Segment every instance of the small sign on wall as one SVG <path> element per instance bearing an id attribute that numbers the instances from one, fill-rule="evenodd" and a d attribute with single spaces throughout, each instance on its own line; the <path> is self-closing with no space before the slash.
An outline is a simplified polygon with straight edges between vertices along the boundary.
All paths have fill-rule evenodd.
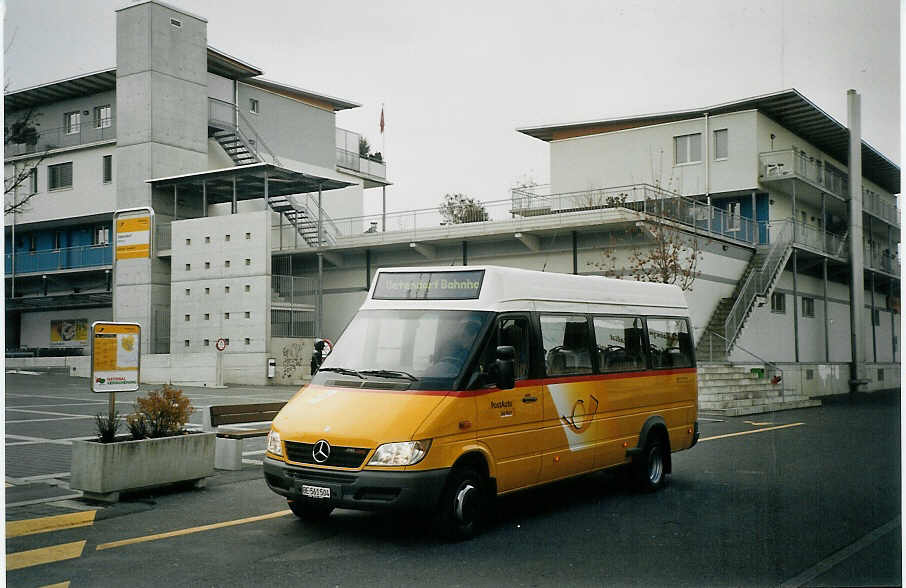
<path id="1" fill-rule="evenodd" d="M 115 222 L 116 260 L 126 259 L 147 258 L 151 257 L 151 243 L 153 223 L 153 212 L 145 208 L 141 209 L 118 211 L 115 215 Z"/>
<path id="2" fill-rule="evenodd" d="M 141 326 L 136 323 L 94 322 L 91 327 L 91 392 L 106 393 L 124 391 L 135 391 L 139 390 L 140 374 L 140 364 Z"/>

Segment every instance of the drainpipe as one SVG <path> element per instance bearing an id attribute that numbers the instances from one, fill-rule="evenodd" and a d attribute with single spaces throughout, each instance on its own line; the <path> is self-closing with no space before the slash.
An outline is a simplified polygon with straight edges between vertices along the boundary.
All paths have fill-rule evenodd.
<path id="1" fill-rule="evenodd" d="M 859 390 L 860 385 L 867 383 L 863 376 L 863 325 L 865 305 L 864 300 L 864 284 L 863 229 L 861 138 L 861 106 L 860 95 L 853 89 L 848 89 L 847 94 L 847 105 L 849 136 L 849 158 L 848 162 L 849 180 L 849 257 L 851 275 L 850 288 L 851 359 L 850 388 L 850 397 Z"/>
<path id="2" fill-rule="evenodd" d="M 704 166 L 705 179 L 704 184 L 706 201 L 710 202 L 710 145 L 709 122 L 709 113 L 705 111 L 704 116 L 704 137 L 703 137 L 705 145 L 705 168 Z"/>

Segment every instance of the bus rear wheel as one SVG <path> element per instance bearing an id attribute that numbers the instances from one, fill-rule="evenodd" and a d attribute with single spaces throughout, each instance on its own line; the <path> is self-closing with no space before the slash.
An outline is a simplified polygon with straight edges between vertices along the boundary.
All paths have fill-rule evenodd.
<path id="1" fill-rule="evenodd" d="M 479 530 L 485 516 L 488 499 L 486 482 L 483 477 L 471 468 L 465 467 L 453 470 L 441 498 L 437 521 L 440 533 L 445 537 L 452 540 L 461 540 L 468 539 L 476 535 Z"/>
<path id="2" fill-rule="evenodd" d="M 661 439 L 653 439 L 647 443 L 644 450 L 636 459 L 633 464 L 635 478 L 638 486 L 644 492 L 652 492 L 663 488 L 666 484 L 666 470 L 667 466 L 666 447 Z"/>

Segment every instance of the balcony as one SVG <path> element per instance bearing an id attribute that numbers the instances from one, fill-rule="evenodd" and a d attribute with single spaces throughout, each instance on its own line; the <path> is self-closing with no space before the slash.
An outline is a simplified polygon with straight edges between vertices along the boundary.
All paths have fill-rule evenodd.
<path id="1" fill-rule="evenodd" d="M 49 150 L 84 145 L 102 141 L 114 140 L 116 136 L 116 130 L 115 119 L 111 117 L 97 122 L 86 120 L 77 125 L 70 127 L 61 127 L 49 129 L 34 128 L 35 132 L 30 134 L 22 133 L 22 142 L 9 141 L 5 148 L 4 158 L 33 154 L 39 154 Z"/>
<path id="2" fill-rule="evenodd" d="M 891 253 L 886 249 L 883 250 L 878 247 L 866 247 L 864 250 L 864 263 L 865 267 L 873 270 L 880 271 L 896 276 L 900 276 L 900 267 L 899 260 L 896 255 Z"/>
<path id="3" fill-rule="evenodd" d="M 894 226 L 899 226 L 899 214 L 895 199 L 882 194 L 877 193 L 867 188 L 863 188 L 863 209 L 867 212 Z"/>
<path id="4" fill-rule="evenodd" d="M 15 257 L 15 271 L 16 275 L 41 272 L 51 272 L 76 269 L 103 268 L 111 266 L 113 249 L 111 244 L 103 244 L 99 245 L 87 245 L 57 249 L 32 251 L 33 252 L 16 252 Z M 12 273 L 13 253 L 5 253 L 5 273 L 8 275 Z"/>
<path id="5" fill-rule="evenodd" d="M 386 163 L 381 156 L 376 154 L 368 157 L 362 157 L 359 150 L 360 134 L 337 127 L 336 132 L 336 166 L 383 180 L 387 177 Z"/>
<path id="6" fill-rule="evenodd" d="M 818 188 L 844 199 L 848 199 L 848 175 L 835 169 L 825 166 L 821 160 L 808 156 L 805 152 L 794 149 L 768 152 L 759 154 L 760 162 L 760 178 L 762 182 L 766 182 L 796 178 L 807 182 Z"/>

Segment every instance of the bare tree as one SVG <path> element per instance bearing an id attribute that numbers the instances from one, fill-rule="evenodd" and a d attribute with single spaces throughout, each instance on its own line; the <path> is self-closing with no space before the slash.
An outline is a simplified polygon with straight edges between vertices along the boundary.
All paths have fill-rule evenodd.
<path id="1" fill-rule="evenodd" d="M 460 224 L 474 222 L 487 221 L 489 217 L 488 213 L 483 203 L 476 199 L 460 193 L 448 193 L 444 197 L 440 207 L 438 209 L 446 224 Z"/>
<path id="2" fill-rule="evenodd" d="M 53 145 L 44 145 L 40 153 L 34 153 L 34 158 L 13 162 L 4 178 L 4 215 L 21 212 L 26 209 L 29 201 L 37 195 L 37 190 L 31 190 L 30 179 L 37 169 L 46 158 Z M 16 145 L 37 146 L 39 135 L 38 128 L 41 124 L 37 121 L 39 117 L 32 108 L 14 118 L 16 119 L 4 129 L 4 151 L 7 156 L 12 146 Z M 21 198 L 19 196 L 22 186 L 27 188 Z"/>

